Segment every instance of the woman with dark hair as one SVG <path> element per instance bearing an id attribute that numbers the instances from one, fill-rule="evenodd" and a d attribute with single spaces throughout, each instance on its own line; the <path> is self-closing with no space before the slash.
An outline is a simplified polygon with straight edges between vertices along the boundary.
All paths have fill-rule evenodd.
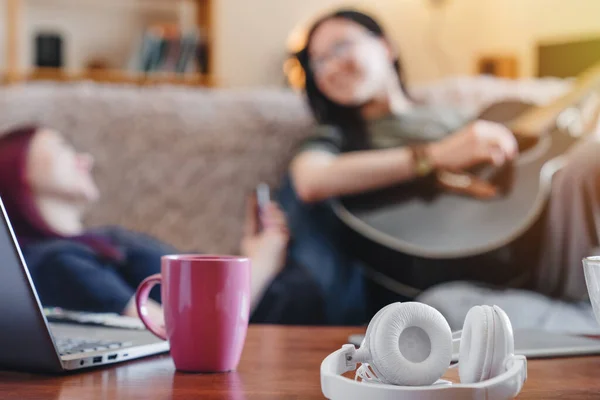
<path id="1" fill-rule="evenodd" d="M 460 170 L 484 163 L 500 166 L 517 156 L 518 147 L 513 134 L 503 125 L 473 118 L 453 108 L 419 104 L 411 99 L 406 86 L 398 54 L 377 22 L 365 14 L 351 10 L 342 10 L 322 17 L 309 31 L 305 48 L 297 55 L 306 75 L 305 87 L 307 100 L 318 125 L 313 137 L 301 144 L 289 167 L 289 174 L 282 187 L 279 201 L 287 214 L 293 239 L 289 250 L 293 258 L 310 269 L 319 283 L 325 299 L 327 316 L 332 323 L 362 323 L 387 302 L 411 297 L 388 291 L 364 278 L 364 265 L 356 258 L 343 238 L 343 228 L 328 203 L 335 197 L 362 193 L 428 177 L 437 169 Z M 528 283 L 541 292 L 566 298 L 580 298 L 585 292 L 585 284 L 579 262 L 597 244 L 600 195 L 598 180 L 600 175 L 599 146 L 595 143 L 578 147 L 570 162 L 554 180 L 552 199 L 542 223 L 543 233 L 530 232 L 523 237 L 533 237 L 534 241 L 529 250 L 540 246 L 539 268 L 531 268 L 533 277 Z M 505 284 L 531 267 L 520 265 L 515 246 L 477 258 L 479 271 L 484 264 L 493 284 Z M 406 256 L 406 263 L 414 272 L 431 261 Z M 402 275 L 386 281 L 400 288 Z M 468 275 L 455 279 L 471 279 Z"/>

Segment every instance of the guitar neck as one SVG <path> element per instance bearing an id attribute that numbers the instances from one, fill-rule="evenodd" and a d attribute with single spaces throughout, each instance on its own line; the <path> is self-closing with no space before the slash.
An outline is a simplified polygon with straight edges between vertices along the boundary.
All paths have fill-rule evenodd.
<path id="1" fill-rule="evenodd" d="M 598 63 L 579 76 L 572 89 L 567 93 L 546 105 L 534 107 L 506 125 L 516 135 L 526 137 L 538 137 L 549 129 L 551 129 L 559 115 L 566 109 L 576 104 L 580 101 L 597 87 L 600 86 L 600 63 Z"/>

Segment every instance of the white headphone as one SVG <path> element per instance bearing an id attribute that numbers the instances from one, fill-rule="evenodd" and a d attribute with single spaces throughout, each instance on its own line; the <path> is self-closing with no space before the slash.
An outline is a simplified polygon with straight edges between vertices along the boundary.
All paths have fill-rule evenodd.
<path id="1" fill-rule="evenodd" d="M 453 348 L 453 335 L 447 322 L 440 312 L 428 305 L 416 302 L 392 303 L 381 309 L 372 319 L 359 349 L 350 344 L 345 345 L 324 359 L 321 365 L 321 389 L 326 398 L 333 400 L 382 400 L 401 399 L 405 400 L 470 399 L 502 400 L 517 397 L 527 377 L 526 357 L 514 354 L 514 342 L 512 326 L 506 313 L 497 306 L 474 306 L 467 314 L 460 337 L 459 356 L 458 364 L 450 367 Z M 440 379 L 448 368 L 458 365 L 460 384 L 456 384 Z M 355 380 L 348 379 L 340 374 L 357 369 L 357 362 L 362 364 L 357 371 Z"/>

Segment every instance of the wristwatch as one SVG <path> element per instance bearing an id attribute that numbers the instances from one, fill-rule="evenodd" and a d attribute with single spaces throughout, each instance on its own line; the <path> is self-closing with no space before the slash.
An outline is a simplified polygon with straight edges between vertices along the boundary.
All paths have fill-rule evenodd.
<path id="1" fill-rule="evenodd" d="M 413 160 L 415 167 L 415 172 L 418 177 L 423 177 L 427 176 L 433 172 L 435 168 L 435 165 L 429 154 L 427 145 L 412 145 L 408 147 L 411 151 Z"/>

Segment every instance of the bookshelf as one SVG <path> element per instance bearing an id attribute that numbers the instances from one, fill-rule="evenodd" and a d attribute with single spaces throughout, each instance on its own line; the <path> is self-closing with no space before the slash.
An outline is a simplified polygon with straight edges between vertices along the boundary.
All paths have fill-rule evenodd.
<path id="1" fill-rule="evenodd" d="M 143 85 L 162 84 L 175 84 L 193 86 L 216 86 L 217 84 L 214 73 L 213 40 L 213 13 L 212 0 L 160 0 L 165 2 L 182 3 L 191 3 L 196 14 L 193 19 L 197 28 L 201 31 L 205 55 L 207 60 L 204 73 L 181 73 L 156 71 L 148 72 L 133 72 L 126 69 L 86 69 L 74 72 L 61 68 L 20 68 L 19 63 L 21 43 L 20 33 L 24 9 L 23 3 L 27 0 L 6 0 L 6 8 L 5 34 L 6 40 L 6 71 L 0 71 L 0 83 L 9 84 L 37 80 L 49 80 L 66 82 L 88 80 L 109 83 L 123 83 Z M 143 0 L 149 2 L 158 0 Z M 103 1 L 101 0 L 87 0 L 91 1 Z M 76 3 L 73 7 L 77 7 Z"/>

